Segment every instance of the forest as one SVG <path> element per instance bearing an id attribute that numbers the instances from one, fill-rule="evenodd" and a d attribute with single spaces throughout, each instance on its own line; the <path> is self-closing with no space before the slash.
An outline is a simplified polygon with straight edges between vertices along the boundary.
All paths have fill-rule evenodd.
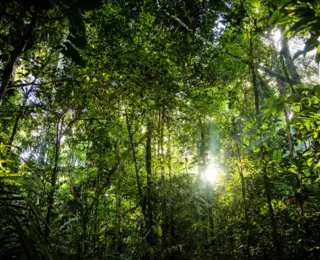
<path id="1" fill-rule="evenodd" d="M 320 0 L 0 0 L 0 260 L 72 259 L 169 260 L 301 259 L 320 260 Z"/>

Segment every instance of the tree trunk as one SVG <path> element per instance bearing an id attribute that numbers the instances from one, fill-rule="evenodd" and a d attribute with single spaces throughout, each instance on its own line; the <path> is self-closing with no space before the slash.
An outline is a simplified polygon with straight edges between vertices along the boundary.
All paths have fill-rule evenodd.
<path id="1" fill-rule="evenodd" d="M 22 38 L 19 42 L 14 48 L 10 55 L 9 59 L 5 66 L 1 77 L 0 96 L 0 105 L 2 104 L 5 98 L 6 92 L 8 87 L 10 83 L 10 78 L 12 74 L 16 61 L 18 58 L 23 52 L 32 35 L 32 31 L 33 31 L 36 25 L 38 17 L 39 7 L 36 7 L 36 9 L 31 19 L 29 24 L 26 25 L 26 28 L 24 28 L 25 33 Z"/>
<path id="2" fill-rule="evenodd" d="M 51 185 L 48 196 L 48 205 L 46 217 L 46 222 L 47 224 L 45 228 L 45 235 L 48 236 L 50 232 L 50 223 L 52 210 L 53 208 L 55 191 L 56 189 L 56 185 L 58 169 L 58 164 L 60 147 L 60 143 L 61 139 L 60 134 L 60 123 L 62 126 L 61 118 L 60 118 L 57 123 L 56 128 L 55 151 L 54 164 L 54 166 L 53 171 L 51 177 L 51 181 L 50 183 Z"/>
<path id="3" fill-rule="evenodd" d="M 284 27 L 281 27 L 280 30 L 282 36 L 281 47 L 280 55 L 283 55 L 287 68 L 291 77 L 291 84 L 293 85 L 297 84 L 301 84 L 301 80 L 299 75 L 295 67 L 294 62 L 292 58 L 289 50 L 288 41 L 287 37 L 283 34 L 284 30 Z"/>
<path id="4" fill-rule="evenodd" d="M 168 208 L 169 214 L 168 212 L 169 217 L 168 222 L 168 237 L 167 242 L 169 247 L 175 245 L 176 232 L 175 231 L 174 212 L 174 207 L 172 204 L 168 204 Z M 171 185 L 172 179 L 172 164 L 171 145 L 171 129 L 170 118 L 167 114 L 166 118 L 168 133 L 167 153 L 168 163 L 168 172 L 169 182 Z"/>
<path id="5" fill-rule="evenodd" d="M 243 202 L 244 212 L 246 224 L 247 237 L 246 258 L 250 260 L 251 257 L 250 252 L 250 236 L 251 236 L 249 219 L 248 212 L 248 207 L 246 199 L 246 186 L 242 168 L 241 156 L 239 147 L 237 142 L 237 151 L 239 163 L 238 168 L 241 181 L 242 196 Z"/>
<path id="6" fill-rule="evenodd" d="M 264 155 L 264 146 L 262 142 L 260 145 L 260 164 L 261 164 L 264 183 L 267 202 L 268 206 L 269 214 L 271 225 L 273 242 L 275 251 L 276 259 L 282 259 L 282 251 L 278 233 L 277 226 L 275 218 L 272 204 L 271 191 L 270 185 L 267 174 L 267 166 L 265 162 Z M 257 123 L 259 131 L 261 129 L 262 119 L 260 115 L 260 104 L 259 87 L 260 83 L 258 80 L 256 69 L 251 63 L 249 67 L 251 72 L 255 103 L 255 110 Z M 252 34 L 250 40 L 250 55 L 252 59 L 254 58 L 253 51 L 253 45 Z M 261 131 L 260 134 L 261 136 Z"/>
<path id="7" fill-rule="evenodd" d="M 211 253 L 213 258 L 214 258 L 214 251 L 213 247 L 215 246 L 214 229 L 214 224 L 212 208 L 212 202 L 211 195 L 212 197 L 211 186 L 207 179 L 203 179 L 203 174 L 208 166 L 208 163 L 206 151 L 206 139 L 204 125 L 201 121 L 200 123 L 200 150 L 199 152 L 201 161 L 199 167 L 199 172 L 198 174 L 200 178 L 204 181 L 204 186 L 206 194 L 206 198 L 205 199 L 207 203 L 207 212 L 206 221 L 208 226 L 207 239 L 206 237 L 207 248 L 209 249 L 209 253 Z"/>
<path id="8" fill-rule="evenodd" d="M 272 233 L 272 235 L 274 246 L 276 258 L 278 260 L 282 259 L 282 250 L 280 241 L 278 233 L 277 225 L 276 221 L 272 204 L 271 192 L 270 183 L 267 174 L 266 164 L 264 160 L 264 148 L 263 144 L 260 148 L 260 155 L 262 167 L 262 171 L 265 189 L 268 207 L 271 225 Z"/>
<path id="9" fill-rule="evenodd" d="M 135 144 L 134 143 L 132 129 L 132 125 L 129 120 L 129 117 L 127 112 L 126 110 L 125 115 L 127 128 L 129 139 L 129 141 L 131 149 L 135 171 L 137 186 L 138 191 L 140 199 L 139 203 L 141 207 L 142 212 L 147 230 L 148 228 L 148 224 L 146 208 L 146 203 L 145 196 L 143 196 L 142 189 L 141 181 L 140 180 L 139 169 L 136 156 Z"/>
<path id="10" fill-rule="evenodd" d="M 48 137 L 50 130 L 51 124 L 50 122 L 46 122 L 45 124 L 45 128 L 40 145 L 39 154 L 37 161 L 34 178 L 36 184 L 40 187 L 41 183 L 41 175 L 44 168 L 45 162 L 46 153 L 48 148 Z M 40 197 L 37 195 L 35 195 L 34 198 L 35 204 L 38 205 L 40 204 Z"/>
<path id="11" fill-rule="evenodd" d="M 284 104 L 284 110 L 283 108 L 286 126 L 286 131 L 288 142 L 288 148 L 290 156 L 290 161 L 293 165 L 294 163 L 294 146 L 291 132 L 290 127 L 290 123 L 289 114 L 287 110 L 286 104 Z M 279 92 L 281 97 L 285 98 L 286 94 L 286 92 L 285 83 L 279 79 L 277 79 L 277 81 Z M 287 43 L 287 39 L 285 38 L 282 42 L 282 46 L 285 46 L 284 50 L 285 49 L 288 56 L 289 63 L 294 69 L 294 76 L 296 71 L 292 60 L 289 52 Z M 299 177 L 298 175 L 295 175 L 295 182 L 296 182 L 293 186 L 294 190 L 300 190 L 301 187 Z M 299 200 L 299 204 L 301 211 L 302 216 L 303 214 L 303 202 L 302 204 Z M 278 63 L 277 64 L 277 68 L 280 72 L 280 67 Z M 299 75 L 298 77 L 298 81 L 300 81 Z M 294 83 L 297 84 L 299 83 Z"/>
<path id="12" fill-rule="evenodd" d="M 165 121 L 165 117 L 166 109 L 164 105 L 161 110 L 159 112 L 159 143 L 158 145 L 160 149 L 160 160 L 161 182 L 161 186 L 164 192 L 161 204 L 161 211 L 162 226 L 161 224 L 162 232 L 162 244 L 166 249 L 167 247 L 167 230 L 168 232 L 167 226 L 168 228 L 167 221 L 167 200 L 166 196 L 167 192 L 167 183 L 165 173 L 165 163 L 164 142 L 164 137 Z"/>
<path id="13" fill-rule="evenodd" d="M 16 117 L 12 131 L 10 137 L 8 144 L 9 148 L 9 153 L 7 153 L 7 156 L 10 156 L 14 139 L 18 130 L 19 122 L 20 120 L 23 116 L 25 111 L 25 107 L 30 93 L 32 92 L 32 87 L 30 90 L 26 92 L 19 112 L 17 116 Z"/>
<path id="14" fill-rule="evenodd" d="M 121 229 L 121 196 L 120 192 L 121 182 L 121 175 L 122 167 L 120 166 L 118 170 L 118 173 L 116 187 L 116 222 L 115 226 L 116 232 L 115 251 L 119 254 L 121 251 L 122 246 Z M 118 164 L 121 165 L 120 156 L 118 150 Z"/>
<path id="15" fill-rule="evenodd" d="M 152 152 L 151 147 L 152 129 L 150 121 L 149 122 L 149 118 L 147 123 L 146 144 L 146 161 L 147 183 L 147 191 L 146 195 L 147 213 L 147 233 L 148 231 L 147 240 L 148 244 L 152 247 L 155 246 L 155 235 L 153 229 L 153 217 L 152 186 L 152 178 L 151 180 L 152 172 Z"/>

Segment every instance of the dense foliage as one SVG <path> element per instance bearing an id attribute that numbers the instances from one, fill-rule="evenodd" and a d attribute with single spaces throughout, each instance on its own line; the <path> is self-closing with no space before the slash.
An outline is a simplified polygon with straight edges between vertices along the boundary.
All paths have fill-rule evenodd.
<path id="1" fill-rule="evenodd" d="M 233 1 L 187 0 L 127 0 L 11 0 L 0 3 L 0 259 L 320 259 L 320 100 L 319 69 L 320 1 L 276 0 L 237 0 Z"/>

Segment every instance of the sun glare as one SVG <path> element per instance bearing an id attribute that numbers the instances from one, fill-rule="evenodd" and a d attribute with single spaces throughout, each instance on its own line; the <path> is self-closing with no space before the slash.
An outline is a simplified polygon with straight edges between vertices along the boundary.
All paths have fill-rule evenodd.
<path id="1" fill-rule="evenodd" d="M 219 175 L 219 168 L 214 162 L 210 162 L 205 171 L 204 172 L 204 177 L 208 182 L 212 183 L 216 183 L 218 181 Z"/>

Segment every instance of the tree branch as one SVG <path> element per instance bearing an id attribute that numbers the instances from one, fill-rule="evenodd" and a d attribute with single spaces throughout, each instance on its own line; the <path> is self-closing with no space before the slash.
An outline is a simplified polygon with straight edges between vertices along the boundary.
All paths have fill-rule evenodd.
<path id="1" fill-rule="evenodd" d="M 156 0 L 158 8 L 163 11 L 166 15 L 178 22 L 181 25 L 188 31 L 194 34 L 195 37 L 199 39 L 204 43 L 214 48 L 217 52 L 224 53 L 233 58 L 247 65 L 252 64 L 252 66 L 265 72 L 271 76 L 282 80 L 287 83 L 292 84 L 290 83 L 292 82 L 282 75 L 264 66 L 250 61 L 244 58 L 234 54 L 220 47 L 219 47 L 207 39 L 202 36 L 201 34 L 196 31 L 194 31 L 186 24 L 180 19 L 174 15 L 172 15 L 160 6 L 159 1 L 160 0 Z"/>
<path id="2" fill-rule="evenodd" d="M 54 83 L 58 83 L 63 82 L 71 80 L 67 78 L 65 79 L 61 79 L 47 82 L 39 83 L 33 83 L 35 82 L 28 83 L 18 84 L 16 87 L 34 86 L 40 86 L 49 84 Z"/>

